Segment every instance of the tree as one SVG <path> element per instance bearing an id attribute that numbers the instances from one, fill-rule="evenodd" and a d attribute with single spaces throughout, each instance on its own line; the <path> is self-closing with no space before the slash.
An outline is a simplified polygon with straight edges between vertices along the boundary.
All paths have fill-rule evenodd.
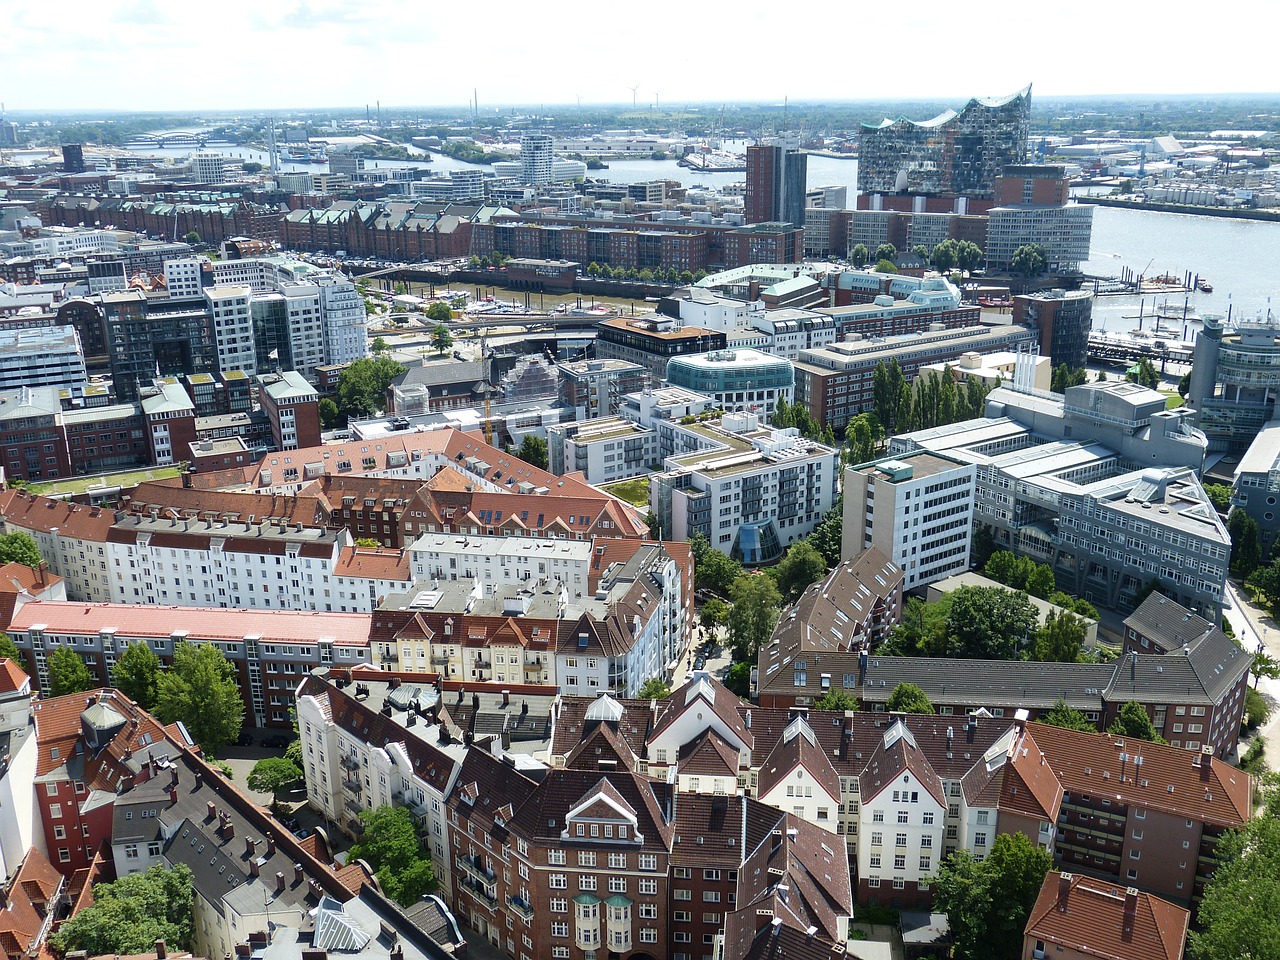
<path id="1" fill-rule="evenodd" d="M 1194 960 L 1272 960 L 1280 956 L 1280 925 L 1274 921 L 1280 913 L 1280 818 L 1276 812 L 1280 807 L 1280 794 L 1275 777 L 1271 776 L 1264 781 L 1263 800 L 1266 812 L 1256 816 L 1241 830 L 1227 832 L 1218 842 L 1214 873 L 1203 894 L 1197 917 L 1197 929 L 1190 932 L 1188 956 Z"/>
<path id="2" fill-rule="evenodd" d="M 324 429 L 335 429 L 341 426 L 343 421 L 337 405 L 330 397 L 323 397 L 318 404 L 318 412 Z"/>
<path id="3" fill-rule="evenodd" d="M 953 592 L 950 608 L 946 621 L 944 656 L 966 659 L 990 659 L 1009 660 L 1018 658 L 1022 647 L 1033 635 L 1037 625 L 1037 611 L 1025 594 L 1011 592 L 1002 588 L 963 587 Z"/>
<path id="4" fill-rule="evenodd" d="M 190 950 L 193 936 L 193 876 L 189 867 L 181 862 L 169 867 L 156 865 L 143 872 L 126 875 L 113 883 L 99 883 L 93 887 L 93 903 L 65 922 L 50 939 L 59 954 L 82 949 L 90 956 L 135 954 L 154 950 L 155 941 L 163 939 L 172 950 Z"/>
<path id="5" fill-rule="evenodd" d="M 116 662 L 112 672 L 112 682 L 114 686 L 145 710 L 152 710 L 156 701 L 158 676 L 161 670 L 161 660 L 146 642 L 130 643 Z"/>
<path id="6" fill-rule="evenodd" d="M 934 247 L 930 257 L 931 262 L 935 269 L 942 273 L 948 272 L 957 262 L 957 257 L 956 241 L 948 239 L 941 242 Z"/>
<path id="7" fill-rule="evenodd" d="M 819 521 L 810 535 L 806 538 L 822 556 L 828 567 L 833 567 L 840 562 L 842 547 L 843 513 L 842 501 L 838 498 L 836 503 Z"/>
<path id="8" fill-rule="evenodd" d="M 987 524 L 980 524 L 975 531 L 972 542 L 972 560 L 978 567 L 985 567 L 996 550 L 996 543 L 991 525 Z"/>
<path id="9" fill-rule="evenodd" d="M 1157 743 L 1166 742 L 1156 731 L 1150 717 L 1143 705 L 1133 700 L 1125 702 L 1116 718 L 1108 728 L 1107 733 Z"/>
<path id="10" fill-rule="evenodd" d="M 1264 652 L 1254 653 L 1250 669 L 1255 681 L 1254 686 L 1256 688 L 1261 678 L 1275 679 L 1280 678 L 1280 661 Z"/>
<path id="11" fill-rule="evenodd" d="M 1126 380 L 1153 389 L 1158 388 L 1160 383 L 1160 375 L 1149 358 L 1143 356 L 1126 374 Z"/>
<path id="12" fill-rule="evenodd" d="M 245 161 L 241 163 L 241 168 L 244 173 L 251 174 L 255 174 L 259 173 L 264 169 L 261 163 L 254 161 Z"/>
<path id="13" fill-rule="evenodd" d="M 912 247 L 912 254 L 917 257 L 923 262 L 928 263 L 930 259 L 930 251 L 927 245 L 923 244 L 917 244 Z"/>
<path id="14" fill-rule="evenodd" d="M 838 688 L 832 688 L 814 703 L 814 709 L 834 711 L 858 711 L 860 706 L 858 699 L 848 691 Z"/>
<path id="15" fill-rule="evenodd" d="M 340 375 L 338 391 L 338 406 L 343 416 L 350 418 L 370 418 L 384 408 L 388 389 L 394 379 L 404 372 L 404 367 L 387 356 L 372 358 L 361 358 L 351 363 Z"/>
<path id="16" fill-rule="evenodd" d="M 390 347 L 384 337 L 379 336 L 374 339 L 370 345 L 370 351 L 376 356 L 382 356 L 390 351 Z"/>
<path id="17" fill-rule="evenodd" d="M 359 818 L 364 828 L 359 841 L 350 848 L 348 862 L 364 860 L 376 876 L 384 894 L 403 906 L 411 906 L 436 887 L 436 882 L 429 859 L 421 856 L 422 848 L 407 808 L 385 806 L 361 811 Z"/>
<path id="18" fill-rule="evenodd" d="M 25 672 L 29 671 L 27 665 L 25 658 L 12 639 L 7 633 L 0 633 L 0 658 L 11 660 L 16 664 Z"/>
<path id="19" fill-rule="evenodd" d="M 800 596 L 808 586 L 822 578 L 828 569 L 825 557 L 808 540 L 800 540 L 791 546 L 774 570 L 779 588 L 785 600 L 791 601 Z"/>
<path id="20" fill-rule="evenodd" d="M 746 698 L 750 692 L 750 673 L 752 665 L 749 661 L 744 661 L 733 664 L 729 669 L 724 680 L 725 687 L 739 697 Z"/>
<path id="21" fill-rule="evenodd" d="M 637 692 L 636 698 L 642 700 L 660 700 L 668 698 L 672 691 L 671 685 L 666 681 L 658 677 L 651 677 L 644 682 Z"/>
<path id="22" fill-rule="evenodd" d="M 11 533 L 0 535 L 0 565 L 13 562 L 32 567 L 39 567 L 42 562 L 42 558 L 34 540 L 29 534 L 21 531 L 16 531 Z"/>
<path id="23" fill-rule="evenodd" d="M 654 511 L 650 508 L 645 517 L 645 522 L 649 539 L 657 541 L 662 539 L 661 523 L 660 519 Z"/>
<path id="24" fill-rule="evenodd" d="M 1063 394 L 1068 387 L 1084 384 L 1087 380 L 1087 372 L 1083 369 L 1073 370 L 1063 363 L 1053 370 L 1051 381 L 1051 391 Z"/>
<path id="25" fill-rule="evenodd" d="M 695 584 L 698 589 L 708 589 L 721 594 L 727 594 L 734 583 L 742 574 L 742 568 L 740 563 L 718 550 L 708 549 L 701 563 L 695 556 Z"/>
<path id="26" fill-rule="evenodd" d="M 1015 960 L 1019 956 L 1025 925 L 1052 862 L 1051 855 L 1033 844 L 1024 834 L 999 834 L 993 842 L 990 855 L 979 864 L 967 850 L 960 850 L 944 860 L 932 882 L 935 908 L 947 914 L 954 942 L 953 956 L 960 960 Z"/>
<path id="27" fill-rule="evenodd" d="M 1032 243 L 1022 245 L 1015 250 L 1010 262 L 1010 270 L 1015 274 L 1027 279 L 1038 276 L 1046 270 L 1048 263 L 1043 246 Z"/>
<path id="28" fill-rule="evenodd" d="M 452 334 L 444 324 L 437 324 L 433 329 L 431 333 L 430 340 L 432 346 L 438 354 L 442 355 L 452 347 L 454 342 Z"/>
<path id="29" fill-rule="evenodd" d="M 898 251 L 895 245 L 891 243 L 886 242 L 878 245 L 875 251 L 874 259 L 878 261 L 884 260 L 893 261 L 897 259 Z"/>
<path id="30" fill-rule="evenodd" d="M 291 760 L 284 757 L 264 757 L 255 764 L 246 781 L 248 788 L 256 792 L 275 794 L 280 790 L 302 780 L 304 775 L 302 769 Z"/>
<path id="31" fill-rule="evenodd" d="M 1071 707 L 1065 700 L 1059 698 L 1048 712 L 1039 718 L 1039 722 L 1067 729 L 1085 732 L 1097 732 L 1097 725 L 1088 719 L 1083 712 Z"/>
<path id="32" fill-rule="evenodd" d="M 971 273 L 981 262 L 983 258 L 983 252 L 974 242 L 966 240 L 956 242 L 956 265 L 966 273 Z"/>
<path id="33" fill-rule="evenodd" d="M 1099 370 L 1095 382 L 1100 383 L 1108 381 L 1108 376 L 1106 370 Z"/>
<path id="34" fill-rule="evenodd" d="M 183 640 L 175 648 L 171 668 L 158 676 L 157 697 L 154 713 L 165 724 L 182 721 L 191 735 L 206 753 L 214 754 L 226 744 L 236 740 L 242 727 L 244 715 L 244 705 L 236 680 L 235 669 L 219 648 L 209 644 L 195 645 Z"/>
<path id="35" fill-rule="evenodd" d="M 453 319 L 453 312 L 449 304 L 442 301 L 435 301 L 426 308 L 425 315 L 427 319 L 440 324 L 447 323 Z"/>
<path id="36" fill-rule="evenodd" d="M 754 660 L 759 647 L 768 641 L 778 620 L 782 599 L 773 578 L 763 574 L 744 574 L 734 580 L 730 589 L 730 596 L 733 606 L 729 616 L 729 633 L 735 660 Z"/>
<path id="37" fill-rule="evenodd" d="M 1081 618 L 1067 612 L 1050 611 L 1043 626 L 1037 632 L 1033 642 L 1031 659 L 1041 662 L 1080 663 L 1086 637 L 1086 624 Z"/>
<path id="38" fill-rule="evenodd" d="M 1180 377 L 1177 387 L 1177 391 L 1184 400 L 1188 397 L 1190 388 L 1191 372 L 1189 371 Z"/>
<path id="39" fill-rule="evenodd" d="M 59 646 L 49 659 L 48 668 L 51 698 L 87 691 L 100 685 L 83 660 L 69 646 Z"/>
<path id="40" fill-rule="evenodd" d="M 729 605 L 723 600 L 717 597 L 712 597 L 704 603 L 699 614 L 701 623 L 705 630 L 711 631 L 727 625 L 730 611 Z"/>
<path id="41" fill-rule="evenodd" d="M 1233 491 L 1230 484 L 1204 483 L 1204 490 L 1219 513 L 1226 513 L 1230 506 L 1230 501 Z"/>
<path id="42" fill-rule="evenodd" d="M 1261 565 L 1261 549 L 1259 539 L 1259 529 L 1256 521 L 1243 510 L 1237 509 L 1231 512 L 1228 518 L 1228 530 L 1232 544 L 1230 559 L 1230 571 L 1232 575 L 1241 578 L 1249 578 Z"/>
<path id="43" fill-rule="evenodd" d="M 875 271 L 884 274 L 896 274 L 898 271 L 897 267 L 893 260 L 884 258 L 878 260 L 875 267 Z"/>
<path id="44" fill-rule="evenodd" d="M 1025 589 L 1031 596 L 1041 599 L 1047 598 L 1053 591 L 1055 587 L 1055 578 L 1051 568 L 1046 564 L 1036 564 L 1034 568 L 1029 574 L 1026 581 Z"/>
<path id="45" fill-rule="evenodd" d="M 859 243 L 852 247 L 849 254 L 850 260 L 856 265 L 861 266 L 866 264 L 869 260 L 869 252 L 866 245 Z"/>
<path id="46" fill-rule="evenodd" d="M 527 463 L 542 470 L 548 469 L 548 449 L 547 440 L 534 434 L 526 434 L 516 452 L 517 457 Z"/>
<path id="47" fill-rule="evenodd" d="M 193 246 L 198 245 L 202 242 L 200 234 L 193 230 L 186 232 L 183 238 L 184 242 Z"/>
<path id="48" fill-rule="evenodd" d="M 935 709 L 922 688 L 912 683 L 900 682 L 895 686 L 886 703 L 886 708 L 892 712 L 900 712 L 914 714 L 926 714 L 931 715 L 935 713 Z"/>

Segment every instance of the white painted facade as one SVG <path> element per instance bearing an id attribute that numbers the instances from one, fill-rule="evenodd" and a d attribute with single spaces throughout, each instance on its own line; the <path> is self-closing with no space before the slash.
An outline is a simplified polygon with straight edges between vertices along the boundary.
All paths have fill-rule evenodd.
<path id="1" fill-rule="evenodd" d="M 209 287 L 204 290 L 205 299 L 212 314 L 217 351 L 219 372 L 239 370 L 251 375 L 256 373 L 256 353 L 250 304 L 251 290 L 247 285 Z"/>
<path id="2" fill-rule="evenodd" d="M 566 591 L 566 602 L 581 600 L 586 594 L 592 546 L 590 542 L 540 538 L 500 537 L 427 533 L 409 546 L 411 570 L 415 579 L 479 579 L 490 584 L 518 584 L 526 581 L 551 579 L 560 582 Z"/>

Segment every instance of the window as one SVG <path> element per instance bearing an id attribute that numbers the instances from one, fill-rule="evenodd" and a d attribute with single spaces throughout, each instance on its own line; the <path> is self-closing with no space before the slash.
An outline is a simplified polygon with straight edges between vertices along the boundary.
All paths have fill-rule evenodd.
<path id="1" fill-rule="evenodd" d="M 897 824 L 907 824 L 909 821 L 909 811 L 901 810 L 897 812 Z"/>
<path id="2" fill-rule="evenodd" d="M 894 858 L 894 870 L 901 870 L 905 869 L 905 865 L 906 859 L 905 855 L 896 855 Z"/>
<path id="3" fill-rule="evenodd" d="M 548 851 L 548 863 L 552 865 L 564 865 L 566 862 L 566 855 L 564 850 L 553 849 Z"/>
<path id="4" fill-rule="evenodd" d="M 987 834 L 984 832 L 976 832 L 974 836 L 974 845 L 978 847 L 986 846 L 987 840 Z"/>
<path id="5" fill-rule="evenodd" d="M 548 885 L 550 889 L 567 889 L 567 881 L 565 875 L 557 874 L 552 874 L 548 880 Z"/>
<path id="6" fill-rule="evenodd" d="M 716 881 L 720 880 L 720 871 L 717 869 L 704 869 L 704 880 L 712 881 Z"/>
<path id="7" fill-rule="evenodd" d="M 608 888 L 611 893 L 626 893 L 627 889 L 627 881 L 625 877 L 613 876 L 608 879 Z"/>
<path id="8" fill-rule="evenodd" d="M 642 895 L 656 895 L 657 891 L 657 879 L 639 879 L 639 893 Z"/>
<path id="9" fill-rule="evenodd" d="M 655 904 L 651 903 L 643 903 L 639 905 L 639 917 L 642 919 L 656 919 L 657 915 L 657 908 Z"/>
<path id="10" fill-rule="evenodd" d="M 597 888 L 597 878 L 594 876 L 583 875 L 579 877 L 579 888 L 583 891 L 595 891 Z"/>
<path id="11" fill-rule="evenodd" d="M 703 901 L 707 903 L 716 903 L 720 902 L 720 891 L 703 891 Z"/>
<path id="12" fill-rule="evenodd" d="M 563 913 L 567 912 L 567 900 L 563 898 L 551 898 L 549 901 L 549 908 L 552 913 Z"/>
<path id="13" fill-rule="evenodd" d="M 552 935 L 555 937 L 568 937 L 568 926 L 567 922 L 552 922 Z"/>
<path id="14" fill-rule="evenodd" d="M 872 819 L 874 823 L 884 823 L 884 812 L 881 810 L 877 810 L 873 812 Z"/>
<path id="15" fill-rule="evenodd" d="M 627 869 L 627 858 L 625 853 L 609 853 L 609 867 L 612 869 Z"/>
<path id="16" fill-rule="evenodd" d="M 654 928 L 642 928 L 640 931 L 640 942 L 645 943 L 657 943 L 657 930 Z"/>
<path id="17" fill-rule="evenodd" d="M 657 859 L 656 854 L 639 854 L 639 869 L 642 870 L 652 871 L 657 869 Z"/>
<path id="18" fill-rule="evenodd" d="M 922 821 L 924 825 L 929 826 L 934 825 L 934 813 L 930 811 L 922 813 Z"/>
<path id="19" fill-rule="evenodd" d="M 907 844 L 907 834 L 903 833 L 899 833 L 895 835 L 895 846 L 900 847 L 905 847 Z"/>
<path id="20" fill-rule="evenodd" d="M 583 866 L 596 867 L 596 855 L 595 851 L 578 851 L 578 865 Z"/>
<path id="21" fill-rule="evenodd" d="M 919 869 L 923 872 L 927 872 L 931 870 L 931 856 L 922 855 L 919 859 Z"/>
<path id="22" fill-rule="evenodd" d="M 687 889 L 676 889 L 673 893 L 673 899 L 680 901 L 687 901 L 691 900 L 691 891 Z"/>

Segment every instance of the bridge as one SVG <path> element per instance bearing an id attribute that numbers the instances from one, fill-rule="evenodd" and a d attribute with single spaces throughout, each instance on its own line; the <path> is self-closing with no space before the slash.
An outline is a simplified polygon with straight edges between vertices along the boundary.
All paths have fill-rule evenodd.
<path id="1" fill-rule="evenodd" d="M 193 147 L 204 146 L 208 140 L 204 134 L 185 131 L 172 131 L 161 133 L 143 133 L 132 136 L 129 141 L 130 146 L 143 146 L 159 148 L 180 147 Z"/>
<path id="2" fill-rule="evenodd" d="M 1190 364 L 1193 358 L 1193 345 L 1179 341 L 1153 340 L 1149 342 L 1142 342 L 1135 339 L 1119 340 L 1095 333 L 1089 336 L 1087 349 L 1089 359 L 1109 363 L 1134 363 L 1145 357 L 1154 362 L 1160 362 L 1162 366 L 1167 362 Z"/>

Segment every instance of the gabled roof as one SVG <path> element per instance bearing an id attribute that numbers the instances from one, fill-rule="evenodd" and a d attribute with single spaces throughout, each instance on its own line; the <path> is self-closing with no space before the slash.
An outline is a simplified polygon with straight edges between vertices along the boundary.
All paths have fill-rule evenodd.
<path id="1" fill-rule="evenodd" d="M 1014 735 L 1006 756 L 1007 762 L 1003 764 L 1003 777 L 999 786 L 999 805 L 1001 810 L 1018 813 L 1033 819 L 1053 823 L 1057 821 L 1064 789 L 1032 735 L 1025 731 L 1012 731 Z"/>
<path id="2" fill-rule="evenodd" d="M 1190 915 L 1188 911 L 1153 895 L 1131 888 L 1127 890 L 1113 883 L 1084 876 L 1050 871 L 1046 876 L 1025 927 L 1027 938 L 1100 960 L 1182 960 Z"/>
<path id="3" fill-rule="evenodd" d="M 758 778 L 758 795 L 763 796 L 769 793 L 798 767 L 802 767 L 813 780 L 831 797 L 838 802 L 841 796 L 840 779 L 830 760 L 818 744 L 815 735 L 806 718 L 798 715 L 787 727 L 783 735 L 760 767 Z"/>
<path id="4" fill-rule="evenodd" d="M 687 711 L 701 705 L 709 709 L 750 749 L 754 749 L 754 737 L 736 708 L 742 701 L 704 670 L 691 673 L 685 683 L 675 691 L 663 702 L 662 711 L 649 739 L 657 737 Z"/>
<path id="5" fill-rule="evenodd" d="M 27 852 L 17 872 L 8 885 L 5 908 L 0 911 L 0 941 L 7 957 L 16 957 L 34 954 L 46 920 L 56 909 L 58 895 L 62 890 L 63 878 L 39 848 L 33 846 Z"/>
<path id="6" fill-rule="evenodd" d="M 18 665 L 15 661 L 8 658 L 0 658 L 0 696 L 17 692 L 25 688 L 30 689 L 30 678 Z"/>
<path id="7" fill-rule="evenodd" d="M 680 775 L 697 776 L 727 777 L 736 779 L 740 762 L 738 751 L 713 729 L 709 728 L 680 748 L 677 760 L 677 768 Z"/>
<path id="8" fill-rule="evenodd" d="M 860 792 L 864 803 L 868 802 L 895 781 L 899 774 L 908 771 L 918 780 L 923 788 L 942 806 L 947 806 L 944 788 L 937 773 L 921 752 L 912 733 L 905 723 L 899 718 L 885 732 L 883 738 L 860 775 Z"/>

